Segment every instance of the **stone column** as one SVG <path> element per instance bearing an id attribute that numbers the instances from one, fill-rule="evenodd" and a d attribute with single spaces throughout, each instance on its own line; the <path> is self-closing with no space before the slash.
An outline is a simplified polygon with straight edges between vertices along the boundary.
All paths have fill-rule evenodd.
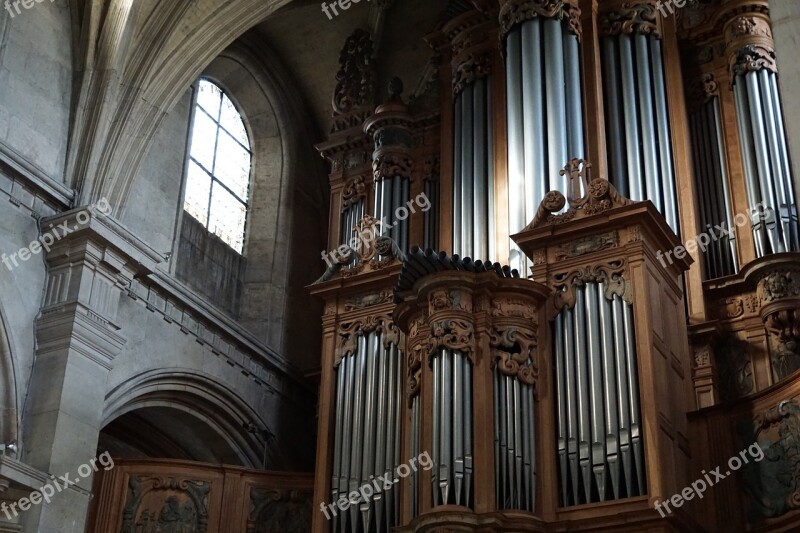
<path id="1" fill-rule="evenodd" d="M 137 272 L 152 270 L 159 256 L 110 219 L 103 217 L 96 208 L 80 208 L 43 220 L 41 242 L 47 265 L 47 277 L 44 301 L 36 326 L 37 349 L 27 405 L 23 459 L 33 467 L 58 477 L 69 473 L 69 479 L 76 482 L 70 489 L 57 493 L 50 503 L 32 507 L 23 517 L 26 531 L 82 531 L 90 496 L 92 476 L 80 477 L 77 469 L 95 457 L 98 437 L 103 421 L 107 377 L 114 359 L 126 342 L 116 321 L 119 302 Z"/>

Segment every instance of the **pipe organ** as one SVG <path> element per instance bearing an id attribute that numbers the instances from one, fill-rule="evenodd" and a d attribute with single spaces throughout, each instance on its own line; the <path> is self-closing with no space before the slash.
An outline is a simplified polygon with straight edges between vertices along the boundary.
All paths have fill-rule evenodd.
<path id="1" fill-rule="evenodd" d="M 766 0 L 687 3 L 680 17 L 665 16 L 654 1 L 522 0 L 451 0 L 423 39 L 434 51 L 412 97 L 403 100 L 399 80 L 391 81 L 388 102 L 375 106 L 376 58 L 362 29 L 349 38 L 340 61 L 332 134 L 317 147 L 331 165 L 331 246 L 348 250 L 310 289 L 325 302 L 315 500 L 326 503 L 332 517 L 315 512 L 313 532 L 628 530 L 668 531 L 721 530 L 745 522 L 752 528 L 791 524 L 799 515 L 752 523 L 744 504 L 764 505 L 741 491 L 739 478 L 703 501 L 676 507 L 664 519 L 656 509 L 724 456 L 714 428 L 737 442 L 721 404 L 732 400 L 766 409 L 763 398 L 778 397 L 800 369 L 797 274 L 798 220 Z M 421 193 L 431 200 L 431 210 L 397 217 Z M 378 220 L 384 220 L 370 246 L 349 244 Z M 779 409 L 756 423 L 772 427 L 790 411 Z M 741 504 L 726 516 L 712 509 L 729 508 L 730 498 Z M 411 462 L 428 453 L 430 469 Z M 750 211 L 761 201 L 770 208 L 764 214 Z M 376 486 L 375 480 L 389 477 L 392 486 Z M 775 431 L 759 426 L 754 438 Z M 591 178 L 589 157 L 600 175 Z"/>
<path id="2" fill-rule="evenodd" d="M 570 158 L 585 156 L 583 129 L 584 112 L 581 94 L 580 41 L 581 36 L 580 11 L 575 0 L 560 2 L 530 2 L 509 0 L 501 2 L 500 16 L 501 38 L 504 42 L 507 109 L 508 188 L 509 192 L 508 223 L 510 232 L 519 231 L 532 219 L 547 190 L 559 190 L 566 193 L 566 182 L 558 173 Z M 527 271 L 527 260 L 513 244 L 509 261 L 513 267 Z"/>
<path id="3" fill-rule="evenodd" d="M 704 77 L 703 92 L 692 95 L 702 102 L 689 116 L 689 123 L 691 131 L 691 141 L 696 151 L 693 160 L 698 193 L 700 227 L 707 231 L 713 230 L 721 225 L 727 228 L 734 228 L 734 218 L 731 209 L 731 198 L 721 118 L 720 101 L 717 93 L 718 86 L 713 76 Z M 710 244 L 710 251 L 705 257 L 705 279 L 712 279 L 734 274 L 738 271 L 738 262 L 736 249 L 735 234 L 722 235 Z"/>
<path id="4" fill-rule="evenodd" d="M 640 405 L 632 307 L 615 288 L 603 282 L 586 281 L 580 286 L 564 287 L 559 298 L 571 300 L 556 317 L 553 336 L 555 345 L 556 391 L 560 496 L 564 506 L 610 500 L 646 494 Z M 603 272 L 606 279 L 613 277 Z"/>
<path id="5" fill-rule="evenodd" d="M 763 202 L 768 208 L 767 214 L 756 213 L 752 224 L 757 256 L 798 250 L 797 210 L 785 136 L 772 39 L 754 30 L 769 25 L 762 17 L 740 17 L 731 21 L 725 31 L 732 37 L 728 43 L 730 56 L 730 73 L 734 94 L 741 146 L 747 196 L 751 206 L 755 206 Z"/>
<path id="6" fill-rule="evenodd" d="M 674 231 L 679 233 L 671 134 L 667 99 L 660 24 L 658 19 L 655 2 L 627 3 L 618 4 L 603 3 L 604 12 L 601 18 L 603 72 L 608 130 L 615 133 L 607 136 L 610 178 L 623 195 L 634 200 L 649 199 L 664 216 Z"/>

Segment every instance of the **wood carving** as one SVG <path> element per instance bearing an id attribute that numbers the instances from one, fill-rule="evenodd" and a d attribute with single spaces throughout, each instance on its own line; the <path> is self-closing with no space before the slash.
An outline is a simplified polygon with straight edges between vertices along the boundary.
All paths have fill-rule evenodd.
<path id="1" fill-rule="evenodd" d="M 337 82 L 332 102 L 334 114 L 345 114 L 349 113 L 357 108 L 372 104 L 375 90 L 375 67 L 373 63 L 373 44 L 369 34 L 365 30 L 357 29 L 346 41 L 339 58 L 339 70 L 336 75 Z"/>
<path id="2" fill-rule="evenodd" d="M 600 31 L 603 36 L 613 36 L 637 34 L 650 35 L 661 37 L 661 32 L 659 27 L 656 4 L 646 1 L 640 2 L 624 2 L 620 8 L 603 13 L 600 17 Z"/>
<path id="3" fill-rule="evenodd" d="M 204 533 L 208 531 L 208 496 L 210 488 L 209 482 L 177 478 L 138 476 L 131 476 L 129 480 L 127 501 L 123 512 L 122 533 Z"/>

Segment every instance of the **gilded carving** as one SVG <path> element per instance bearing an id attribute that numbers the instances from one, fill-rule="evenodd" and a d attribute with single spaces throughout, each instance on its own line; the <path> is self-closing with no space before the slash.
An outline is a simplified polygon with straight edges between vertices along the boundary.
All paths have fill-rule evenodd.
<path id="1" fill-rule="evenodd" d="M 366 195 L 367 184 L 364 176 L 357 176 L 346 184 L 342 192 L 342 209 L 343 211 L 364 199 Z"/>
<path id="2" fill-rule="evenodd" d="M 424 316 L 420 316 L 411 321 L 406 345 L 407 349 L 407 367 L 408 391 L 409 407 L 412 399 L 419 394 L 421 385 L 422 364 L 428 347 L 428 342 L 427 329 Z"/>
<path id="3" fill-rule="evenodd" d="M 655 4 L 647 1 L 641 2 L 625 2 L 619 9 L 602 14 L 599 20 L 601 35 L 606 36 L 612 36 L 638 34 L 661 36 Z"/>
<path id="4" fill-rule="evenodd" d="M 468 313 L 472 313 L 472 296 L 467 291 L 457 290 L 435 289 L 429 296 L 429 314 L 432 315 L 438 311 L 449 310 L 463 311 Z"/>
<path id="5" fill-rule="evenodd" d="M 408 154 L 399 152 L 385 152 L 376 156 L 373 162 L 373 177 L 376 182 L 380 181 L 385 178 L 401 177 L 407 179 L 411 179 L 413 166 L 413 161 Z"/>
<path id="6" fill-rule="evenodd" d="M 735 77 L 739 75 L 745 75 L 751 72 L 756 72 L 765 69 L 777 74 L 777 68 L 774 49 L 770 46 L 762 44 L 748 44 L 740 49 L 730 57 L 729 66 L 731 77 L 731 83 L 735 82 Z"/>
<path id="7" fill-rule="evenodd" d="M 763 276 L 758 285 L 758 289 L 757 293 L 762 305 L 776 301 L 788 298 L 800 297 L 800 271 L 796 270 L 786 270 L 784 271 L 776 271 L 770 272 Z"/>
<path id="8" fill-rule="evenodd" d="M 707 367 L 711 366 L 711 350 L 709 346 L 704 346 L 699 348 L 695 349 L 694 354 L 694 368 L 700 368 Z"/>
<path id="9" fill-rule="evenodd" d="M 523 300 L 511 299 L 496 299 L 493 303 L 493 308 L 490 314 L 494 317 L 511 317 L 522 318 L 527 320 L 531 320 L 534 324 L 538 322 L 538 317 L 536 308 L 529 303 Z"/>
<path id="10" fill-rule="evenodd" d="M 365 334 L 373 331 L 377 331 L 382 333 L 384 337 L 384 346 L 390 342 L 396 342 L 399 340 L 397 336 L 397 329 L 393 323 L 390 313 L 384 313 L 382 314 L 376 314 L 345 322 L 340 325 L 337 334 L 337 338 L 334 361 L 334 368 L 337 368 L 343 359 L 357 352 L 358 348 L 358 339 Z"/>
<path id="11" fill-rule="evenodd" d="M 765 318 L 765 327 L 770 337 L 770 349 L 774 376 L 776 381 L 780 381 L 797 371 L 800 367 L 800 318 L 800 306 L 781 309 L 771 313 Z"/>
<path id="12" fill-rule="evenodd" d="M 454 95 L 458 94 L 468 85 L 479 79 L 484 78 L 491 74 L 492 68 L 492 57 L 487 54 L 469 54 L 464 60 L 460 61 L 454 70 L 453 77 L 453 89 Z"/>

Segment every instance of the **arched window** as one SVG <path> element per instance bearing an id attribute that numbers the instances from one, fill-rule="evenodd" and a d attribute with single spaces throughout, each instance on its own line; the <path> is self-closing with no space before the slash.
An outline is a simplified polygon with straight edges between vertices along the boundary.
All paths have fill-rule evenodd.
<path id="1" fill-rule="evenodd" d="M 184 203 L 184 210 L 225 242 L 238 253 L 242 254 L 249 195 L 252 151 L 242 116 L 222 89 L 207 79 L 200 79 L 195 94 L 194 110 Z"/>

